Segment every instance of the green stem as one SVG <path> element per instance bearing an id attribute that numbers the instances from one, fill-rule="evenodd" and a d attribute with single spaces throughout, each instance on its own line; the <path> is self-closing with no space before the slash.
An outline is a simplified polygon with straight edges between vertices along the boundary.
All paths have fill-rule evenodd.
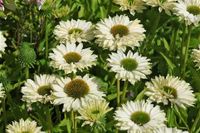
<path id="1" fill-rule="evenodd" d="M 47 60 L 48 58 L 48 53 L 49 49 L 47 48 L 49 48 L 48 37 L 48 30 L 49 32 L 48 27 L 48 23 L 46 19 L 45 26 L 46 30 L 45 31 L 45 47 L 46 45 L 45 50 L 45 56 Z"/>
<path id="2" fill-rule="evenodd" d="M 126 98 L 125 99 L 126 95 L 126 94 L 128 86 L 128 82 L 127 79 L 124 83 L 124 85 L 122 95 L 121 102 L 125 102 Z"/>
<path id="3" fill-rule="evenodd" d="M 142 100 L 147 89 L 146 88 L 144 89 L 139 93 L 135 99 L 135 101 L 140 100 Z"/>
<path id="4" fill-rule="evenodd" d="M 120 81 L 121 80 L 117 79 L 117 106 L 121 105 L 120 104 Z"/>
<path id="5" fill-rule="evenodd" d="M 4 126 L 8 125 L 7 124 L 7 117 L 6 114 L 7 116 L 6 111 L 6 105 L 5 101 L 6 103 L 6 98 L 4 98 L 2 104 L 3 112 Z"/>
<path id="6" fill-rule="evenodd" d="M 71 112 L 71 119 L 72 123 L 73 133 L 77 133 L 77 125 L 76 116 L 76 112 L 72 111 Z"/>
<path id="7" fill-rule="evenodd" d="M 181 77 L 184 78 L 185 76 L 186 67 L 187 67 L 188 53 L 190 41 L 191 36 L 192 26 L 189 26 L 188 29 L 188 31 L 186 43 L 183 43 L 182 48 L 183 57 L 182 55 L 183 58 L 182 59 L 181 74 Z M 183 40 L 184 42 L 184 39 Z"/>
<path id="8" fill-rule="evenodd" d="M 48 110 L 47 113 L 47 119 L 49 131 L 47 132 L 51 133 L 51 132 L 53 128 L 51 116 L 50 107 L 49 105 L 47 109 Z"/>
<path id="9" fill-rule="evenodd" d="M 191 133 L 195 132 L 196 127 L 197 129 L 197 124 L 199 123 L 200 119 L 200 108 L 197 115 L 197 118 L 196 116 L 195 120 L 190 131 Z"/>
<path id="10" fill-rule="evenodd" d="M 28 79 L 29 77 L 29 68 L 30 67 L 26 66 L 25 71 L 25 78 Z"/>

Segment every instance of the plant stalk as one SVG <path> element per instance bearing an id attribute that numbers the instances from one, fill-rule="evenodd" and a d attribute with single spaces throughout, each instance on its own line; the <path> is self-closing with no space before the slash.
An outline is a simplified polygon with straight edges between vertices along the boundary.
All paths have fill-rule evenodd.
<path id="1" fill-rule="evenodd" d="M 121 80 L 117 79 L 117 106 L 121 105 L 120 104 L 120 81 Z"/>
<path id="2" fill-rule="evenodd" d="M 125 102 L 126 98 L 125 99 L 126 95 L 126 94 L 128 86 L 128 81 L 127 79 L 124 83 L 123 92 L 122 93 L 121 102 Z"/>

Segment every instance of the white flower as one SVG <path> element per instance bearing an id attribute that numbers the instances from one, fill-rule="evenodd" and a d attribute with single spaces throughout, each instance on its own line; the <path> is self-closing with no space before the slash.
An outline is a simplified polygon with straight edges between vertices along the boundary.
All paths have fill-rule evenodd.
<path id="1" fill-rule="evenodd" d="M 42 131 L 41 132 L 41 127 L 37 127 L 37 123 L 35 121 L 31 121 L 28 119 L 25 120 L 21 119 L 20 118 L 19 122 L 15 121 L 11 123 L 13 124 L 9 124 L 6 128 L 6 133 L 46 133 Z"/>
<path id="2" fill-rule="evenodd" d="M 60 70 L 64 70 L 66 74 L 73 72 L 76 73 L 78 69 L 79 70 L 82 71 L 83 69 L 87 69 L 92 66 L 96 64 L 96 60 L 97 56 L 92 53 L 94 52 L 89 49 L 91 48 L 87 48 L 83 49 L 83 44 L 79 44 L 77 47 L 76 44 L 72 43 L 66 43 L 65 45 L 63 44 L 59 45 L 55 48 L 53 49 L 53 53 L 50 53 L 49 58 L 53 59 L 52 60 L 50 64 L 51 66 Z"/>
<path id="3" fill-rule="evenodd" d="M 192 54 L 193 61 L 196 63 L 196 68 L 197 66 L 200 70 L 200 46 L 199 44 L 199 49 L 193 49 Z"/>
<path id="4" fill-rule="evenodd" d="M 171 15 L 170 10 L 171 12 L 174 7 L 174 3 L 175 4 L 177 0 L 144 0 L 142 1 L 146 2 L 147 5 L 154 7 L 158 7 L 160 13 L 163 9 L 166 13 L 166 14 L 170 15 L 170 13 Z"/>
<path id="5" fill-rule="evenodd" d="M 79 20 L 74 20 L 62 21 L 55 27 L 54 34 L 56 35 L 56 39 L 62 42 L 69 42 L 73 43 L 78 42 L 87 42 L 93 39 L 94 38 L 93 31 L 93 26 L 91 22 L 86 22 L 85 20 L 81 20 L 77 19 Z"/>
<path id="6" fill-rule="evenodd" d="M 190 133 L 187 131 L 183 131 L 176 128 L 169 128 L 165 126 L 165 127 L 160 128 L 156 131 L 153 133 Z"/>
<path id="7" fill-rule="evenodd" d="M 161 76 L 157 77 L 154 78 L 156 79 L 152 79 L 151 82 L 147 82 L 146 85 L 147 89 L 148 89 L 146 93 L 145 94 L 150 97 L 148 98 L 152 101 L 154 101 L 158 103 L 163 103 L 164 105 L 168 105 L 169 103 L 178 105 L 179 106 L 184 108 L 187 106 L 191 106 L 193 105 L 195 101 L 195 97 L 193 93 L 192 89 L 189 83 L 186 83 L 185 81 L 173 76 L 168 75 L 165 77 Z"/>
<path id="8" fill-rule="evenodd" d="M 89 78 L 88 74 L 83 77 L 77 76 L 77 77 L 73 79 L 67 78 L 69 77 L 65 78 L 58 79 L 57 84 L 53 84 L 53 88 L 54 90 L 53 94 L 55 97 L 54 104 L 58 105 L 63 104 L 63 111 L 67 111 L 68 112 L 72 110 L 77 111 L 79 108 L 80 110 L 81 105 L 83 105 L 85 101 L 97 99 L 101 99 L 103 95 L 104 96 L 103 92 L 99 91 L 98 89 L 98 85 L 95 83 L 93 78 Z"/>
<path id="9" fill-rule="evenodd" d="M 165 120 L 166 120 L 164 111 L 161 110 L 159 106 L 155 106 L 149 102 L 142 101 L 138 101 L 134 102 L 130 101 L 125 104 L 122 105 L 122 107 L 118 108 L 116 112 L 115 113 L 115 120 L 118 121 L 117 126 L 118 126 L 120 130 L 127 130 L 128 133 L 152 133 L 159 128 L 164 126 L 164 124 Z"/>
<path id="10" fill-rule="evenodd" d="M 108 104 L 110 104 L 105 101 L 106 100 L 100 100 L 96 99 L 94 100 L 88 101 L 77 111 L 79 112 L 81 116 L 77 117 L 79 119 L 84 120 L 84 124 L 83 122 L 82 126 L 86 125 L 90 125 L 91 127 L 95 125 L 104 125 L 105 123 L 105 117 L 108 112 L 112 110 L 112 108 L 109 108 Z"/>
<path id="11" fill-rule="evenodd" d="M 130 0 L 113 0 L 113 2 L 121 6 L 120 8 L 122 11 L 127 10 L 129 10 L 132 15 L 136 14 L 135 13 L 135 12 L 139 12 L 140 14 L 145 8 L 146 10 L 145 3 L 141 0 L 133 0 L 131 3 Z"/>
<path id="12" fill-rule="evenodd" d="M 5 97 L 5 93 L 4 88 L 2 83 L 0 83 L 0 102 L 1 104 L 1 100 Z"/>
<path id="13" fill-rule="evenodd" d="M 28 103 L 40 102 L 43 103 L 51 102 L 52 100 L 52 94 L 51 96 L 52 88 L 52 84 L 56 82 L 56 78 L 55 76 L 43 74 L 44 75 L 36 75 L 34 76 L 34 80 L 30 79 L 29 79 L 25 82 L 25 86 L 22 87 L 21 91 L 23 95 L 23 96 L 22 100 L 27 102 Z"/>
<path id="14" fill-rule="evenodd" d="M 140 56 L 137 52 L 134 54 L 130 51 L 129 50 L 126 56 L 122 51 L 117 51 L 117 53 L 113 53 L 111 54 L 109 59 L 106 60 L 108 60 L 108 64 L 111 68 L 111 72 L 112 71 L 116 73 L 116 78 L 118 79 L 122 79 L 123 81 L 128 80 L 131 84 L 135 84 L 135 82 L 140 80 L 142 79 L 146 79 L 146 75 L 152 74 L 151 73 L 151 63 L 149 62 L 150 60 L 145 57 Z"/>
<path id="15" fill-rule="evenodd" d="M 137 19 L 133 21 L 128 18 L 128 16 L 124 15 L 120 15 L 119 17 L 118 15 L 112 18 L 110 17 L 103 20 L 97 23 L 96 29 L 97 29 L 95 33 L 96 35 L 97 40 L 96 41 L 100 46 L 106 49 L 113 50 L 119 50 L 117 49 L 125 50 L 127 46 L 133 48 L 140 45 L 139 42 L 143 41 L 145 37 L 145 33 L 144 35 L 145 30 L 139 20 L 137 20 Z"/>
<path id="16" fill-rule="evenodd" d="M 5 49 L 6 46 L 7 48 L 6 42 L 5 44 L 6 39 L 3 35 L 3 34 L 0 30 L 0 57 L 2 57 L 2 53 L 4 53 Z"/>
<path id="17" fill-rule="evenodd" d="M 188 25 L 194 24 L 196 26 L 198 26 L 198 25 L 200 21 L 200 1 L 198 0 L 179 0 L 177 4 L 175 4 L 175 14 L 181 19 L 179 20 L 184 20 L 187 26 Z"/>

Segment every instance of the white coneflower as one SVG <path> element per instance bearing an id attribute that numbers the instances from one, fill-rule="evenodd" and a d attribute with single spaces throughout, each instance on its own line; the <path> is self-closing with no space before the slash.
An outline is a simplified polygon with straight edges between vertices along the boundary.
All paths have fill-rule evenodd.
<path id="1" fill-rule="evenodd" d="M 21 119 L 20 118 L 19 122 L 15 121 L 11 123 L 13 124 L 9 124 L 6 128 L 6 133 L 46 133 L 42 131 L 41 132 L 41 127 L 38 127 L 36 122 L 34 121 L 32 121 L 28 119 L 25 120 Z"/>
<path id="2" fill-rule="evenodd" d="M 153 133 L 153 131 L 155 131 L 159 128 L 163 127 L 164 125 L 165 120 L 166 120 L 164 111 L 161 110 L 159 106 L 155 106 L 152 104 L 148 102 L 142 101 L 138 101 L 134 102 L 130 101 L 125 104 L 122 105 L 122 107 L 118 108 L 116 112 L 115 113 L 115 120 L 118 121 L 117 126 L 121 130 L 127 130 L 128 133 Z"/>
<path id="3" fill-rule="evenodd" d="M 154 101 L 158 103 L 163 103 L 164 105 L 168 105 L 169 103 L 173 104 L 177 104 L 176 105 L 184 108 L 187 106 L 193 106 L 193 105 L 195 101 L 195 97 L 193 93 L 192 89 L 189 83 L 186 83 L 185 81 L 173 76 L 168 75 L 165 77 L 161 76 L 157 77 L 154 78 L 156 79 L 152 79 L 151 82 L 147 82 L 146 85 L 147 89 L 148 89 L 146 93 L 145 94 L 150 97 L 148 98 L 152 101 Z"/>
<path id="4" fill-rule="evenodd" d="M 56 77 L 52 75 L 48 75 L 45 74 L 41 75 L 36 75 L 34 76 L 34 80 L 30 79 L 29 79 L 24 83 L 26 84 L 22 87 L 21 91 L 23 95 L 22 100 L 27 102 L 28 103 L 40 102 L 43 103 L 51 102 L 52 100 L 52 93 L 51 95 L 52 89 L 52 84 L 56 82 Z"/>
<path id="5" fill-rule="evenodd" d="M 2 53 L 4 53 L 5 49 L 6 46 L 7 48 L 6 42 L 5 44 L 6 39 L 3 35 L 3 34 L 0 30 L 0 57 L 2 57 Z"/>
<path id="6" fill-rule="evenodd" d="M 197 26 L 199 24 L 200 20 L 200 1 L 198 0 L 179 0 L 177 4 L 175 4 L 175 14 L 182 20 L 184 20 L 187 25 L 195 24 L 193 25 Z"/>
<path id="7" fill-rule="evenodd" d="M 199 44 L 199 49 L 193 49 L 192 54 L 193 61 L 196 63 L 196 68 L 197 66 L 200 70 L 200 46 Z"/>
<path id="8" fill-rule="evenodd" d="M 84 124 L 83 122 L 82 126 L 86 125 L 90 125 L 92 128 L 95 124 L 95 126 L 100 126 L 98 127 L 104 126 L 105 122 L 105 118 L 107 113 L 113 109 L 111 108 L 109 108 L 108 104 L 110 104 L 105 101 L 106 100 L 99 100 L 97 99 L 93 100 L 85 102 L 85 104 L 77 111 L 79 112 L 81 116 L 77 117 L 79 119 L 84 120 Z"/>
<path id="9" fill-rule="evenodd" d="M 93 26 L 91 22 L 86 22 L 85 20 L 81 20 L 77 19 L 79 20 L 74 20 L 62 21 L 55 27 L 54 34 L 56 35 L 56 39 L 61 41 L 62 42 L 69 42 L 73 43 L 78 42 L 86 42 L 92 40 L 94 38 L 93 31 Z"/>
<path id="10" fill-rule="evenodd" d="M 0 104 L 3 98 L 4 100 L 5 94 L 4 88 L 2 83 L 0 83 Z"/>
<path id="11" fill-rule="evenodd" d="M 160 128 L 156 131 L 153 133 L 190 133 L 187 131 L 183 131 L 176 128 L 169 128 L 165 126 L 165 127 Z"/>
<path id="12" fill-rule="evenodd" d="M 113 0 L 113 2 L 121 6 L 120 7 L 120 8 L 123 12 L 125 10 L 129 10 L 132 15 L 136 14 L 135 13 L 135 12 L 139 12 L 140 14 L 145 8 L 146 10 L 145 3 L 141 0 L 132 0 L 134 1 L 126 0 Z"/>
<path id="13" fill-rule="evenodd" d="M 59 45 L 55 48 L 53 49 L 53 53 L 50 53 L 49 58 L 53 59 L 52 60 L 50 64 L 51 66 L 60 70 L 64 70 L 66 74 L 73 72 L 76 73 L 78 69 L 79 70 L 82 71 L 83 69 L 87 69 L 92 66 L 96 64 L 96 60 L 97 56 L 93 54 L 93 51 L 88 48 L 83 49 L 83 44 L 79 44 L 77 47 L 76 44 L 72 43 L 66 43 L 65 45 L 63 44 Z"/>
<path id="14" fill-rule="evenodd" d="M 127 46 L 133 48 L 140 45 L 139 42 L 143 41 L 145 37 L 145 33 L 144 35 L 145 30 L 139 20 L 130 20 L 128 16 L 124 15 L 120 15 L 119 17 L 118 15 L 112 18 L 110 17 L 103 20 L 97 23 L 96 28 L 96 36 L 97 40 L 96 41 L 99 45 L 100 46 L 106 49 L 113 50 L 119 50 L 117 49 L 125 50 Z"/>
<path id="15" fill-rule="evenodd" d="M 146 74 L 147 75 L 151 74 L 151 63 L 149 62 L 150 60 L 145 57 L 140 56 L 137 52 L 135 54 L 130 51 L 129 50 L 127 54 L 125 54 L 121 51 L 117 51 L 117 53 L 113 53 L 111 54 L 109 59 L 106 60 L 108 60 L 108 64 L 111 68 L 111 72 L 112 71 L 116 73 L 116 78 L 118 79 L 122 79 L 123 81 L 128 80 L 131 84 L 135 84 L 135 82 L 146 78 Z"/>
<path id="16" fill-rule="evenodd" d="M 53 87 L 54 90 L 53 95 L 55 96 L 54 103 L 54 104 L 58 105 L 63 104 L 63 111 L 70 111 L 72 110 L 77 111 L 85 101 L 91 100 L 98 99 L 100 100 L 104 95 L 104 93 L 98 90 L 98 86 L 95 82 L 93 78 L 89 78 L 88 74 L 83 77 L 77 76 L 76 78 L 72 79 L 68 78 L 64 78 L 58 79 L 57 84 L 54 84 Z"/>
<path id="17" fill-rule="evenodd" d="M 147 5 L 154 7 L 158 7 L 160 13 L 163 9 L 168 15 L 172 14 L 170 13 L 174 7 L 174 3 L 175 4 L 177 0 L 144 0 L 142 1 L 146 2 Z"/>

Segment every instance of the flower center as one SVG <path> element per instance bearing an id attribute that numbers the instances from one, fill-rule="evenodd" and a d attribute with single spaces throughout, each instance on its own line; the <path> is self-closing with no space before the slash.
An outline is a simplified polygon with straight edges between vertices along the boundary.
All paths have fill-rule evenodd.
<path id="1" fill-rule="evenodd" d="M 74 29 L 70 29 L 68 32 L 68 34 L 79 34 L 83 32 L 83 30 L 79 28 L 72 28 Z"/>
<path id="2" fill-rule="evenodd" d="M 173 88 L 168 86 L 163 86 L 162 90 L 168 94 L 174 96 L 172 97 L 177 98 L 177 93 L 176 89 Z"/>
<path id="3" fill-rule="evenodd" d="M 79 61 L 80 61 L 81 57 L 81 55 L 75 52 L 70 52 L 68 53 L 63 56 L 66 62 L 70 64 L 71 63 L 75 63 Z"/>
<path id="4" fill-rule="evenodd" d="M 141 126 L 149 122 L 150 121 L 150 117 L 149 114 L 148 114 L 145 112 L 140 111 L 132 113 L 131 118 L 132 121 L 137 124 Z"/>
<path id="5" fill-rule="evenodd" d="M 118 35 L 121 37 L 128 35 L 129 31 L 129 29 L 127 28 L 128 27 L 120 24 L 117 25 L 114 25 L 111 29 L 111 31 L 110 31 L 115 38 L 117 34 Z"/>
<path id="6" fill-rule="evenodd" d="M 50 95 L 51 93 L 52 88 L 51 87 L 50 85 L 46 85 L 39 87 L 37 91 L 39 95 L 43 95 L 42 96 L 46 95 Z"/>
<path id="7" fill-rule="evenodd" d="M 200 7 L 195 5 L 191 5 L 187 7 L 187 11 L 192 14 L 195 15 L 199 15 L 200 13 Z"/>
<path id="8" fill-rule="evenodd" d="M 88 85 L 84 80 L 80 79 L 75 79 L 73 80 L 67 84 L 65 85 L 64 90 L 67 95 L 68 93 L 68 96 L 75 98 L 79 98 L 84 97 L 87 93 L 88 95 L 89 90 L 89 86 Z"/>
<path id="9" fill-rule="evenodd" d="M 94 114 L 99 114 L 101 112 L 99 110 L 95 110 L 90 113 Z"/>
<path id="10" fill-rule="evenodd" d="M 137 61 L 134 59 L 130 58 L 126 58 L 122 60 L 121 61 L 120 63 L 123 68 L 128 71 L 132 71 L 136 69 L 138 65 Z"/>

